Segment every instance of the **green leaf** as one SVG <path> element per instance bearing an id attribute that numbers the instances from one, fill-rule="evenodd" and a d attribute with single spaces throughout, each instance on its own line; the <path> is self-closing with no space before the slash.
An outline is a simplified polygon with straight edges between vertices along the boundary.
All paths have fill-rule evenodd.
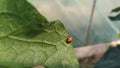
<path id="1" fill-rule="evenodd" d="M 113 8 L 112 12 L 119 12 L 120 11 L 120 7 L 118 7 L 114 9 Z"/>
<path id="2" fill-rule="evenodd" d="M 120 38 L 120 32 L 118 35 L 118 38 Z"/>
<path id="3" fill-rule="evenodd" d="M 109 16 L 109 19 L 113 21 L 119 21 L 120 19 L 120 14 L 119 14 L 115 16 Z"/>
<path id="4" fill-rule="evenodd" d="M 97 61 L 97 65 L 96 63 L 95 68 L 120 68 L 120 46 L 116 47 L 118 48 L 110 48 L 101 59 L 98 63 Z"/>
<path id="5" fill-rule="evenodd" d="M 109 16 L 109 19 L 113 21 L 119 21 L 120 19 L 120 12 L 118 15 L 114 16 Z M 112 12 L 119 12 L 120 11 L 120 7 L 118 7 L 114 9 L 113 8 Z"/>
<path id="6" fill-rule="evenodd" d="M 31 28 L 32 29 L 39 30 L 39 27 L 41 27 L 49 23 L 48 22 L 41 14 L 38 13 L 38 12 L 32 5 L 25 0 L 16 0 L 18 1 L 14 0 L 0 0 L 0 22 L 1 20 L 0 25 L 1 23 L 0 28 L 0 37 L 2 37 L 10 34 L 15 32 L 16 31 L 17 31 L 22 28 L 25 28 L 26 26 Z"/>
<path id="7" fill-rule="evenodd" d="M 25 0 L 0 0 L 0 68 L 31 68 L 34 66 L 39 66 L 41 65 L 46 67 L 47 68 L 79 68 L 79 66 L 75 52 L 71 44 L 67 44 L 66 41 L 68 35 L 63 25 L 60 21 L 54 21 L 50 23 L 46 20 L 46 18 L 39 13 L 38 12 L 32 5 Z"/>

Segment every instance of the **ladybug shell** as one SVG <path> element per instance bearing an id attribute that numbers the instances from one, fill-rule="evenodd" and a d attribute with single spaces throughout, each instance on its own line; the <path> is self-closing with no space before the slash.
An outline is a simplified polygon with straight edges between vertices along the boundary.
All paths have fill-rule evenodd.
<path id="1" fill-rule="evenodd" d="M 71 43 L 73 39 L 72 40 L 72 36 L 68 36 L 67 40 L 66 38 L 66 43 Z"/>

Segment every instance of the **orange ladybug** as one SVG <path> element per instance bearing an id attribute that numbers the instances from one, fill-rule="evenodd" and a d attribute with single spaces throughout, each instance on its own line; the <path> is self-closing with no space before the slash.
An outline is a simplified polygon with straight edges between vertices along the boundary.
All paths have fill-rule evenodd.
<path id="1" fill-rule="evenodd" d="M 72 36 L 68 36 L 66 40 L 66 43 L 71 43 L 73 39 L 72 40 Z"/>

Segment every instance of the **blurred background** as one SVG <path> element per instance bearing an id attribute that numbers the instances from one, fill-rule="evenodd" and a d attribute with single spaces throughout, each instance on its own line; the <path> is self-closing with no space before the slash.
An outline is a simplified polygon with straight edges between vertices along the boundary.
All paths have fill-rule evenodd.
<path id="1" fill-rule="evenodd" d="M 66 28 L 69 34 L 73 36 L 73 43 L 74 47 L 77 47 L 85 45 L 85 42 L 87 31 L 89 20 L 93 3 L 93 0 L 27 0 L 31 3 L 36 7 L 38 11 L 44 15 L 49 21 L 57 20 L 58 19 L 62 21 Z M 115 8 L 116 7 L 120 6 L 120 0 L 97 0 L 95 11 L 93 19 L 91 31 L 90 38 L 90 43 L 88 44 L 97 44 L 99 43 L 110 42 L 114 40 L 117 40 L 118 38 L 119 31 L 120 27 L 120 21 L 114 21 L 114 22 L 109 19 L 108 16 L 114 16 L 118 13 L 111 13 L 111 10 Z"/>

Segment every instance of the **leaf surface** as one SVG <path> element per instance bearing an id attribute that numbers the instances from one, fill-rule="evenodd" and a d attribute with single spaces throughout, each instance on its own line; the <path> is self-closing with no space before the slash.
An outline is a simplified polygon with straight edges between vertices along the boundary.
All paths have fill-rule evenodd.
<path id="1" fill-rule="evenodd" d="M 0 68 L 31 68 L 34 66 L 42 65 L 48 68 L 79 68 L 79 65 L 73 47 L 69 44 L 66 43 L 66 38 L 67 40 L 68 35 L 65 29 L 63 24 L 59 21 L 54 21 L 49 23 L 46 18 L 39 13 L 38 12 L 32 5 L 25 0 L 0 0 Z"/>

